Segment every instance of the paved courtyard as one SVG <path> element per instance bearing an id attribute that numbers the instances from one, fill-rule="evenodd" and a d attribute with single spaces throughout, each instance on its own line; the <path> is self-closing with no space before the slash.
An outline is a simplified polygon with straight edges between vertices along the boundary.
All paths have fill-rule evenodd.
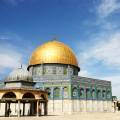
<path id="1" fill-rule="evenodd" d="M 61 115 L 51 116 L 53 115 L 49 116 L 34 117 L 23 117 L 19 118 L 15 117 L 10 117 L 9 119 L 6 117 L 7 118 L 3 117 L 0 117 L 0 120 L 115 120 L 120 120 L 120 112 L 116 113 L 78 113 L 71 115 Z"/>

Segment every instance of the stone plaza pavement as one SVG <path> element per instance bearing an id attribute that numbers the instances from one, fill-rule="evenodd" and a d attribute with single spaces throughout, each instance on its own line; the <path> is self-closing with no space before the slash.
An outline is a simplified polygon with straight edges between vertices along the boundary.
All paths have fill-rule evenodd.
<path id="1" fill-rule="evenodd" d="M 22 118 L 14 117 L 8 117 L 10 118 L 6 117 L 0 117 L 0 120 L 120 120 L 120 112 L 116 112 L 118 113 L 78 113 L 70 115 L 58 115 L 54 116 L 52 115 L 48 116 L 34 117 L 20 117 Z"/>

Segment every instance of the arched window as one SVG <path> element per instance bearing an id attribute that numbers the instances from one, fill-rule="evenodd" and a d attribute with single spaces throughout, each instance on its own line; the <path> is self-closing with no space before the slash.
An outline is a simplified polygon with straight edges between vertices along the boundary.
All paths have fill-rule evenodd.
<path id="1" fill-rule="evenodd" d="M 102 98 L 105 99 L 106 97 L 106 93 L 104 89 L 102 92 Z"/>
<path id="2" fill-rule="evenodd" d="M 89 88 L 87 88 L 86 91 L 86 99 L 90 99 L 91 97 L 91 93 Z"/>
<path id="3" fill-rule="evenodd" d="M 51 98 L 51 89 L 49 88 L 47 88 L 44 90 L 48 92 L 48 98 Z"/>
<path id="4" fill-rule="evenodd" d="M 68 98 L 68 89 L 69 88 L 65 87 L 63 89 L 63 98 Z"/>
<path id="5" fill-rule="evenodd" d="M 59 99 L 60 97 L 60 88 L 56 87 L 54 90 L 54 99 Z"/>
<path id="6" fill-rule="evenodd" d="M 84 98 L 84 89 L 82 87 L 80 90 L 80 98 Z"/>
<path id="7" fill-rule="evenodd" d="M 91 96 L 92 94 L 92 99 L 95 99 L 96 97 L 95 88 L 94 90 L 93 88 L 92 92 Z"/>
<path id="8" fill-rule="evenodd" d="M 72 91 L 72 94 L 73 98 L 78 98 L 78 91 L 76 87 L 74 87 Z"/>
<path id="9" fill-rule="evenodd" d="M 97 90 L 97 99 L 101 99 L 101 91 L 99 90 Z"/>
<path id="10" fill-rule="evenodd" d="M 107 91 L 107 99 L 110 99 L 111 97 L 111 92 L 109 91 Z"/>

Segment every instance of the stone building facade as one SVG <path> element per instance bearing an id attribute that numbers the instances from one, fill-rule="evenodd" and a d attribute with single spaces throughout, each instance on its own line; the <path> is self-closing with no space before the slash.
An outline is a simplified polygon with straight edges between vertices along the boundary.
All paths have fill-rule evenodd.
<path id="1" fill-rule="evenodd" d="M 72 69 L 70 66 L 58 65 L 53 65 L 56 66 L 56 73 L 54 73 L 55 71 L 55 67 L 52 68 L 50 64 L 48 65 L 45 64 L 45 65 L 42 65 L 43 68 L 45 66 L 46 72 L 42 75 L 35 75 L 33 78 L 36 84 L 35 85 L 36 88 L 39 88 L 48 92 L 49 101 L 48 108 L 49 113 L 53 114 L 52 113 L 54 112 L 59 113 L 64 112 L 62 113 L 81 112 L 100 112 L 109 111 L 109 113 L 112 109 L 112 100 L 111 83 L 110 81 L 106 81 L 89 78 L 73 75 Z M 47 69 L 48 67 L 48 71 Z M 37 70 L 36 73 L 37 74 Z"/>
<path id="2" fill-rule="evenodd" d="M 112 95 L 111 82 L 109 81 L 95 79 L 78 76 L 78 72 L 80 71 L 76 58 L 71 49 L 67 48 L 68 46 L 60 42 L 56 41 L 51 41 L 49 42 L 44 44 L 37 48 L 33 53 L 30 59 L 29 65 L 28 68 L 29 72 L 32 74 L 34 82 L 36 83 L 34 86 L 41 89 L 48 91 L 49 95 L 48 110 L 49 114 L 57 113 L 56 114 L 62 113 L 83 112 L 108 112 L 112 111 Z M 57 56 L 51 54 L 49 56 L 50 52 L 57 51 L 56 49 L 60 49 L 60 54 L 59 51 L 58 51 Z M 42 55 L 38 57 L 34 54 L 42 54 Z M 61 52 L 65 52 L 63 56 L 62 57 Z M 44 57 L 43 53 L 49 55 Z M 71 59 L 71 57 L 69 54 L 73 54 Z M 39 60 L 38 64 L 37 60 Z M 42 49 L 47 48 L 44 50 Z M 59 58 L 54 58 L 57 57 Z"/>

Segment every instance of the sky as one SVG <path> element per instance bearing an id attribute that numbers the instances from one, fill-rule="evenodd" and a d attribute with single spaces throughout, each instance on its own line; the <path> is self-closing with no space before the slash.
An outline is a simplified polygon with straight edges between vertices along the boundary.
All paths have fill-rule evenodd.
<path id="1" fill-rule="evenodd" d="M 3 80 L 6 76 L 10 74 L 10 72 L 19 67 L 22 63 L 25 68 L 28 64 L 28 62 L 31 55 L 35 48 L 44 43 L 55 38 L 62 42 L 63 42 L 71 47 L 76 55 L 81 69 L 79 75 L 82 76 L 100 79 L 112 81 L 112 87 L 113 95 L 120 97 L 120 45 L 120 0 L 0 0 L 0 79 Z"/>

